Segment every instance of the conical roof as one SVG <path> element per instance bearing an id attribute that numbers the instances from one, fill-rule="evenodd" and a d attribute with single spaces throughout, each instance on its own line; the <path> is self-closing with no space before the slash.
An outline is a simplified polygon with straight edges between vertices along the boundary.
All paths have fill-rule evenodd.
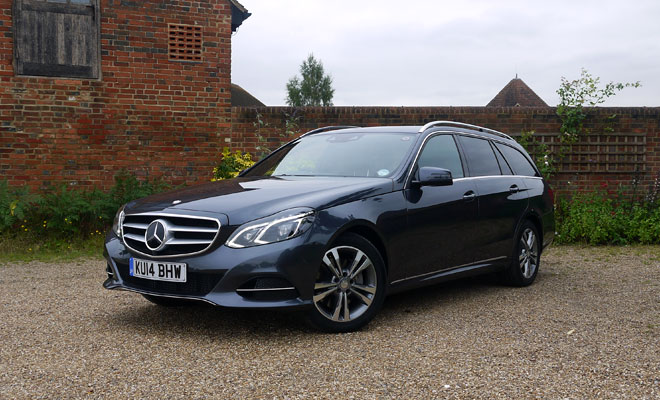
<path id="1" fill-rule="evenodd" d="M 231 106 L 234 107 L 240 106 L 247 107 L 263 107 L 266 105 L 251 94 L 237 84 L 231 83 Z"/>
<path id="2" fill-rule="evenodd" d="M 489 107 L 548 107 L 548 105 L 521 79 L 517 77 L 511 80 L 487 105 Z"/>

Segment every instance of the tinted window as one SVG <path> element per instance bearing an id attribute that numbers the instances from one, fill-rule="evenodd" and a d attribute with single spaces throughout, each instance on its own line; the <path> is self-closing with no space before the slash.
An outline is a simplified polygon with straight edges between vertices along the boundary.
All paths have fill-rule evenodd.
<path id="1" fill-rule="evenodd" d="M 452 172 L 452 178 L 460 178 L 464 176 L 461 160 L 454 140 L 452 135 L 439 135 L 429 139 L 426 144 L 418 160 L 418 167 L 437 167 L 446 169 Z"/>
<path id="2" fill-rule="evenodd" d="M 510 167 L 504 158 L 499 150 L 495 150 L 495 154 L 501 170 L 503 175 L 513 175 L 513 173 Z"/>
<path id="3" fill-rule="evenodd" d="M 501 144 L 496 143 L 496 147 L 501 151 L 513 171 L 516 175 L 531 176 L 536 176 L 536 172 L 534 168 L 523 154 L 517 150 L 509 146 Z"/>
<path id="4" fill-rule="evenodd" d="M 468 168 L 471 176 L 501 175 L 500 169 L 495 155 L 488 140 L 462 136 L 458 136 L 466 156 L 468 164 Z"/>

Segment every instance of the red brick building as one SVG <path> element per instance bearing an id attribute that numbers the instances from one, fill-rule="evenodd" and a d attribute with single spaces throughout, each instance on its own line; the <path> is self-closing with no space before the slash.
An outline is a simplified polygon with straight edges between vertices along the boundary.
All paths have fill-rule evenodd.
<path id="1" fill-rule="evenodd" d="M 49 187 L 51 183 L 65 181 L 82 186 L 109 186 L 113 175 L 122 168 L 129 168 L 138 175 L 151 177 L 166 176 L 174 183 L 204 180 L 209 177 L 225 139 L 229 140 L 231 128 L 230 84 L 231 80 L 231 35 L 250 14 L 235 0 L 186 1 L 181 0 L 0 0 L 0 177 L 13 185 L 27 185 L 34 189 Z"/>

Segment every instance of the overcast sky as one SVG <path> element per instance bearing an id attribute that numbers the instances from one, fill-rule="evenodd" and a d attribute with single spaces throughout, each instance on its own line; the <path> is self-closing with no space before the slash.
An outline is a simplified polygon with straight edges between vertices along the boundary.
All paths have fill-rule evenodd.
<path id="1" fill-rule="evenodd" d="M 578 78 L 582 66 L 603 81 L 642 81 L 642 88 L 624 90 L 608 101 L 606 106 L 660 106 L 660 0 L 574 0 L 570 1 L 462 0 L 239 0 L 252 14 L 232 37 L 232 81 L 246 89 L 267 105 L 285 105 L 287 79 L 299 73 L 299 65 L 310 52 L 321 60 L 333 79 L 335 91 L 334 104 L 340 106 L 366 105 L 413 106 L 485 106 L 517 73 L 548 105 L 556 105 L 559 99 L 556 93 L 562 76 L 572 79 Z"/>

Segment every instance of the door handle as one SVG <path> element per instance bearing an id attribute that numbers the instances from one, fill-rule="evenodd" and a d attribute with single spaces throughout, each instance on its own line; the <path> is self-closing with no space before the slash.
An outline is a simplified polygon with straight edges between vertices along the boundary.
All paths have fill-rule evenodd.
<path id="1" fill-rule="evenodd" d="M 518 186 L 514 184 L 515 185 L 513 185 L 509 188 L 509 192 L 512 193 L 516 193 L 520 191 L 519 187 Z"/>
<path id="2" fill-rule="evenodd" d="M 470 201 L 476 198 L 476 194 L 472 191 L 469 191 L 464 194 L 463 199 L 466 201 Z"/>

